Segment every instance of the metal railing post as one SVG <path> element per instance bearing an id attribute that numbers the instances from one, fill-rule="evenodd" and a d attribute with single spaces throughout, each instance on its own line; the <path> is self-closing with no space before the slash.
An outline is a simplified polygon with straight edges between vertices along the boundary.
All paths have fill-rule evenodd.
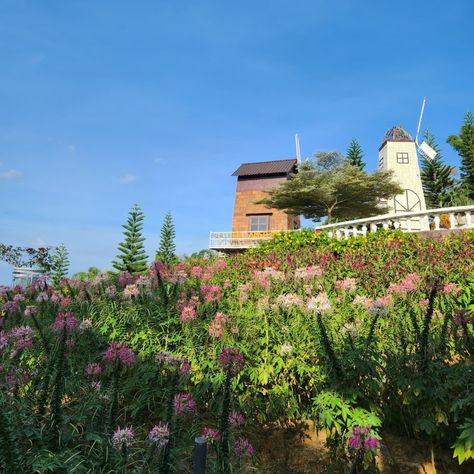
<path id="1" fill-rule="evenodd" d="M 193 461 L 193 469 L 192 474 L 205 474 L 206 470 L 207 445 L 206 437 L 200 436 L 195 438 L 194 454 Z"/>

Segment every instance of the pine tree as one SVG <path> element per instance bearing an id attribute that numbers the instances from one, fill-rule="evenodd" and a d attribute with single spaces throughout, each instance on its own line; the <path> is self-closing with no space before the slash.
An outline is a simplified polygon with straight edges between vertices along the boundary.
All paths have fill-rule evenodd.
<path id="1" fill-rule="evenodd" d="M 60 244 L 57 248 L 52 258 L 51 277 L 51 281 L 53 286 L 57 288 L 60 287 L 61 281 L 67 274 L 69 267 L 69 262 L 68 253 L 67 249 L 64 244 Z"/>
<path id="2" fill-rule="evenodd" d="M 119 244 L 118 249 L 120 253 L 117 256 L 117 261 L 112 262 L 113 267 L 120 271 L 126 271 L 130 273 L 142 272 L 147 269 L 147 257 L 143 243 L 145 239 L 141 234 L 144 216 L 138 205 L 135 204 L 129 212 L 128 217 L 127 224 L 121 226 L 125 229 L 123 233 L 125 237 L 123 242 Z"/>
<path id="3" fill-rule="evenodd" d="M 471 112 L 467 112 L 464 118 L 464 122 L 461 128 L 459 135 L 452 135 L 448 137 L 447 142 L 457 151 L 461 158 L 461 175 L 462 185 L 465 190 L 468 197 L 474 200 L 474 116 Z"/>
<path id="4" fill-rule="evenodd" d="M 362 161 L 363 157 L 363 152 L 361 147 L 358 141 L 354 138 L 351 142 L 347 151 L 346 156 L 346 160 L 352 165 L 357 167 L 362 170 L 363 170 L 366 164 Z"/>
<path id="5" fill-rule="evenodd" d="M 155 259 L 160 261 L 165 264 L 171 264 L 176 263 L 177 259 L 176 252 L 176 247 L 174 242 L 175 234 L 175 230 L 170 211 L 165 216 L 164 222 L 161 231 L 160 245 L 156 255 Z"/>
<path id="6" fill-rule="evenodd" d="M 443 163 L 441 151 L 436 142 L 434 135 L 427 129 L 423 136 L 423 140 L 435 150 L 437 154 L 434 159 L 429 158 L 421 151 L 421 177 L 424 194 L 429 208 L 434 208 L 445 207 L 452 204 L 452 194 L 455 184 L 455 180 L 453 177 L 453 167 Z"/>

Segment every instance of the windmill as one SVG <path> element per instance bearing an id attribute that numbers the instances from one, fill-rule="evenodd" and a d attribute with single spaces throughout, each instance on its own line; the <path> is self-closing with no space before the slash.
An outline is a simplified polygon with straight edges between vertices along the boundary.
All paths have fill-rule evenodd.
<path id="1" fill-rule="evenodd" d="M 415 143 L 419 151 L 431 161 L 436 157 L 437 153 L 430 145 L 424 141 L 420 144 L 418 142 L 418 138 L 420 131 L 423 114 L 426 101 L 426 97 L 424 97 L 420 114 L 415 141 Z"/>

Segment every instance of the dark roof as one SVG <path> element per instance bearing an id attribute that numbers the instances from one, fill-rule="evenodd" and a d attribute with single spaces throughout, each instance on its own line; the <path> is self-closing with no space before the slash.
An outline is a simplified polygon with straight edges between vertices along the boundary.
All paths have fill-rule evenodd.
<path id="1" fill-rule="evenodd" d="M 271 174 L 280 174 L 287 173 L 291 172 L 297 161 L 296 159 L 289 159 L 285 160 L 279 160 L 260 162 L 248 163 L 244 163 L 231 175 L 234 176 L 266 175 Z"/>

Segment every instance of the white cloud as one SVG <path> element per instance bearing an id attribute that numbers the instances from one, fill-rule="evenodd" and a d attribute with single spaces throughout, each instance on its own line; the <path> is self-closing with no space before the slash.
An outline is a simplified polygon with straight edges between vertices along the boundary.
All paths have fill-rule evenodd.
<path id="1" fill-rule="evenodd" d="M 23 176 L 23 172 L 18 170 L 12 169 L 0 173 L 0 179 L 17 179 Z"/>
<path id="2" fill-rule="evenodd" d="M 127 174 L 119 178 L 118 181 L 123 184 L 129 184 L 134 182 L 138 180 L 137 176 L 136 176 L 132 174 Z"/>
<path id="3" fill-rule="evenodd" d="M 166 162 L 167 161 L 163 158 L 157 157 L 159 158 L 154 158 L 153 162 L 157 164 L 161 164 Z"/>
<path id="4" fill-rule="evenodd" d="M 68 146 L 68 150 L 72 153 L 74 153 L 76 150 L 76 146 L 73 144 L 69 144 Z"/>

